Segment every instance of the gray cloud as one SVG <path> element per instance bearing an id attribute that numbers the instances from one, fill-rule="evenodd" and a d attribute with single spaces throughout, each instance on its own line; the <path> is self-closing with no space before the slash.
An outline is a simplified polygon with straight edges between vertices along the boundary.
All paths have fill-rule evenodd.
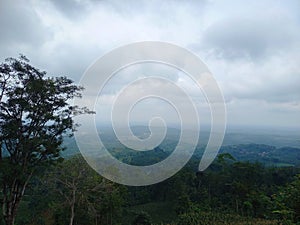
<path id="1" fill-rule="evenodd" d="M 225 59 L 234 59 L 244 57 L 251 57 L 251 59 L 255 60 L 270 56 L 272 54 L 277 53 L 281 50 L 286 50 L 299 40 L 299 33 L 297 30 L 298 24 L 291 24 L 291 22 L 285 18 L 254 18 L 247 18 L 239 17 L 237 18 L 231 18 L 230 20 L 220 21 L 216 22 L 205 31 L 202 44 L 206 47 L 214 50 L 216 54 Z"/>
<path id="2" fill-rule="evenodd" d="M 87 12 L 88 14 L 88 9 L 91 7 L 93 3 L 98 3 L 103 1 L 99 0 L 86 0 L 82 1 L 70 0 L 49 0 L 55 7 L 59 12 L 69 18 L 69 19 L 76 20 L 82 19 Z"/>
<path id="3" fill-rule="evenodd" d="M 250 99 L 263 100 L 269 102 L 299 102 L 300 98 L 300 94 L 299 90 L 300 84 L 300 67 L 299 60 L 300 56 L 299 52 L 299 48 L 296 48 L 280 54 L 270 55 L 269 58 L 262 60 L 254 61 L 247 59 L 237 59 L 228 63 L 228 59 L 223 59 L 212 57 L 207 61 L 210 67 L 214 69 L 214 73 L 218 78 L 223 90 L 227 101 L 238 98 L 243 99 Z"/>
<path id="4" fill-rule="evenodd" d="M 300 2 L 296 0 L 286 1 L 274 1 L 268 0 L 247 2 L 234 0 L 224 1 L 157 1 L 119 1 L 115 0 L 107 1 L 90 0 L 82 1 L 69 0 L 65 1 L 54 0 L 44 1 L 16 1 L 2 0 L 0 4 L 0 55 L 1 61 L 5 58 L 23 53 L 31 59 L 33 64 L 47 71 L 52 75 L 67 75 L 78 81 L 85 70 L 95 59 L 114 48 L 131 42 L 149 40 L 157 40 L 170 42 L 188 48 L 200 56 L 207 64 L 221 86 L 228 104 L 228 110 L 231 123 L 246 121 L 261 123 L 294 124 L 299 117 L 300 87 L 300 28 Z M 124 77 L 115 82 L 107 92 L 114 94 L 126 78 Z M 197 93 L 189 83 L 180 78 L 179 82 L 194 93 Z M 253 107 L 259 108 L 250 115 L 247 110 Z M 284 119 L 284 113 L 290 116 Z M 260 115 L 265 115 L 264 119 L 260 119 Z M 114 96 L 107 96 L 109 100 Z"/>
<path id="5" fill-rule="evenodd" d="M 0 45 L 2 54 L 5 53 L 10 54 L 17 49 L 25 46 L 31 48 L 35 49 L 40 46 L 44 44 L 47 40 L 51 39 L 53 34 L 49 28 L 44 26 L 36 13 L 32 8 L 30 3 L 26 3 L 21 1 L 1 1 L 0 6 L 0 24 L 1 30 L 0 41 Z"/>

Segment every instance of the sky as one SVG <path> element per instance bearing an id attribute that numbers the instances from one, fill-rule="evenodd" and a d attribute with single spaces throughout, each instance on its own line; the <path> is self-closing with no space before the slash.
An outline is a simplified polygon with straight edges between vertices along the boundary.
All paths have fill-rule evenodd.
<path id="1" fill-rule="evenodd" d="M 300 1 L 296 0 L 281 1 L 277 0 L 245 1 L 230 0 L 168 1 L 98 0 L 44 0 L 40 1 L 0 0 L 0 62 L 9 57 L 17 57 L 21 53 L 27 56 L 33 65 L 48 72 L 50 76 L 67 76 L 78 82 L 88 67 L 97 59 L 106 53 L 120 46 L 134 42 L 145 41 L 162 41 L 172 43 L 185 48 L 197 55 L 208 67 L 214 76 L 224 95 L 227 112 L 227 122 L 229 126 L 259 126 L 300 129 Z M 173 81 L 189 93 L 198 102 L 198 109 L 204 121 L 209 117 L 209 107 L 202 102 L 206 99 L 181 72 L 158 65 L 145 65 L 132 67 L 120 72 L 118 79 L 112 80 L 105 90 L 103 99 L 107 104 L 98 105 L 97 121 L 102 122 L 109 119 L 110 106 L 124 84 L 136 77 L 159 73 L 172 77 Z M 138 122 L 157 113 L 167 113 L 167 119 L 171 123 L 178 119 L 169 104 L 160 104 L 157 99 L 149 99 L 135 108 L 132 117 Z M 139 86 L 136 90 L 157 87 L 157 83 L 150 83 Z M 154 107 L 156 113 L 152 113 Z"/>

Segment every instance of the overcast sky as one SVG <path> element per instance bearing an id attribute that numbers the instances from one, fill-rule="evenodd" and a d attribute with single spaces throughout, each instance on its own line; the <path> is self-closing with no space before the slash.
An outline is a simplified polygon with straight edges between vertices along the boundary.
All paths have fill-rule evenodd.
<path id="1" fill-rule="evenodd" d="M 186 48 L 198 55 L 207 65 L 215 77 L 223 92 L 226 102 L 229 125 L 255 125 L 285 127 L 300 127 L 300 1 L 298 0 L 226 1 L 205 0 L 201 1 L 155 1 L 79 0 L 20 1 L 0 0 L 0 57 L 1 61 L 10 56 L 17 57 L 19 53 L 23 53 L 31 60 L 32 64 L 44 70 L 48 71 L 49 75 L 66 75 L 78 82 L 87 67 L 99 57 L 112 49 L 132 42 L 150 40 L 170 42 Z M 190 91 L 193 96 L 198 96 L 189 82 L 179 72 L 175 73 L 174 82 Z M 110 84 L 110 88 L 106 90 L 106 100 L 113 99 L 122 83 L 118 78 Z M 150 68 L 139 68 L 123 72 L 123 74 L 152 72 Z M 136 110 L 136 115 L 147 108 L 158 103 L 150 100 Z M 170 107 L 166 107 L 160 111 L 169 111 Z M 169 70 L 163 74 L 173 74 Z M 162 67 L 153 69 L 154 73 Z"/>

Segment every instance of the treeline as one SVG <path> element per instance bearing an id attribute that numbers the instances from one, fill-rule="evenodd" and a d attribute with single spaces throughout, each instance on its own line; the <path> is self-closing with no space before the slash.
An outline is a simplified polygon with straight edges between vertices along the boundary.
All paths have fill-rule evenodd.
<path id="1" fill-rule="evenodd" d="M 172 202 L 172 207 L 182 224 L 217 224 L 210 221 L 214 215 L 225 214 L 236 215 L 244 218 L 258 218 L 270 220 L 275 220 L 274 224 L 294 224 L 300 220 L 300 169 L 295 167 L 266 167 L 259 163 L 254 163 L 237 161 L 229 154 L 225 153 L 219 155 L 217 159 L 205 172 L 195 172 L 198 161 L 192 159 L 190 163 L 180 172 L 170 179 L 158 184 L 152 186 L 141 188 L 129 188 L 132 197 L 130 202 L 134 204 L 145 204 L 153 201 L 160 202 Z M 203 223 L 203 217 L 210 217 L 207 221 Z M 208 215 L 204 213 L 212 213 Z"/>
<path id="2" fill-rule="evenodd" d="M 195 172 L 196 161 L 192 160 L 184 169 L 168 180 L 151 186 L 141 187 L 128 187 L 113 183 L 103 178 L 90 168 L 80 155 L 75 156 L 54 165 L 39 176 L 34 178 L 21 203 L 18 215 L 15 224 L 19 225 L 56 224 L 138 224 L 279 224 L 296 224 L 300 219 L 300 169 L 293 167 L 271 168 L 258 163 L 238 162 L 229 154 L 221 154 L 206 172 Z"/>

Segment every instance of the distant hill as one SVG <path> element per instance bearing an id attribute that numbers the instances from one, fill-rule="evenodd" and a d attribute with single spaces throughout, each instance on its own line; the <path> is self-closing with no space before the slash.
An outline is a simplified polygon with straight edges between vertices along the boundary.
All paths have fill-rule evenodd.
<path id="1" fill-rule="evenodd" d="M 279 166 L 300 166 L 300 145 L 299 136 L 297 133 L 289 132 L 275 133 L 252 131 L 248 133 L 244 131 L 231 132 L 226 133 L 223 144 L 220 150 L 220 153 L 229 153 L 234 156 L 237 160 L 243 161 L 260 162 L 266 165 Z M 177 144 L 180 134 L 180 130 L 175 128 L 168 128 L 166 137 L 159 147 L 154 149 L 154 151 L 139 152 L 127 148 L 120 143 L 114 133 L 113 129 L 110 127 L 99 128 L 101 140 L 114 157 L 127 163 L 137 165 L 147 165 L 158 162 L 163 159 L 169 156 Z M 65 138 L 64 144 L 66 148 L 62 155 L 66 157 L 79 153 L 79 151 L 74 138 Z M 200 134 L 199 143 L 195 151 L 195 158 L 200 159 L 209 136 L 209 132 L 207 130 L 203 130 Z M 150 133 L 149 129 L 144 126 L 133 126 L 132 131 L 135 135 L 141 138 L 146 138 Z"/>
<path id="2" fill-rule="evenodd" d="M 237 160 L 242 161 L 260 162 L 267 165 L 284 166 L 291 166 L 300 165 L 300 149 L 292 147 L 283 147 L 277 148 L 273 146 L 261 144 L 239 144 L 241 145 L 236 145 L 222 146 L 220 153 L 229 153 L 237 159 Z"/>

